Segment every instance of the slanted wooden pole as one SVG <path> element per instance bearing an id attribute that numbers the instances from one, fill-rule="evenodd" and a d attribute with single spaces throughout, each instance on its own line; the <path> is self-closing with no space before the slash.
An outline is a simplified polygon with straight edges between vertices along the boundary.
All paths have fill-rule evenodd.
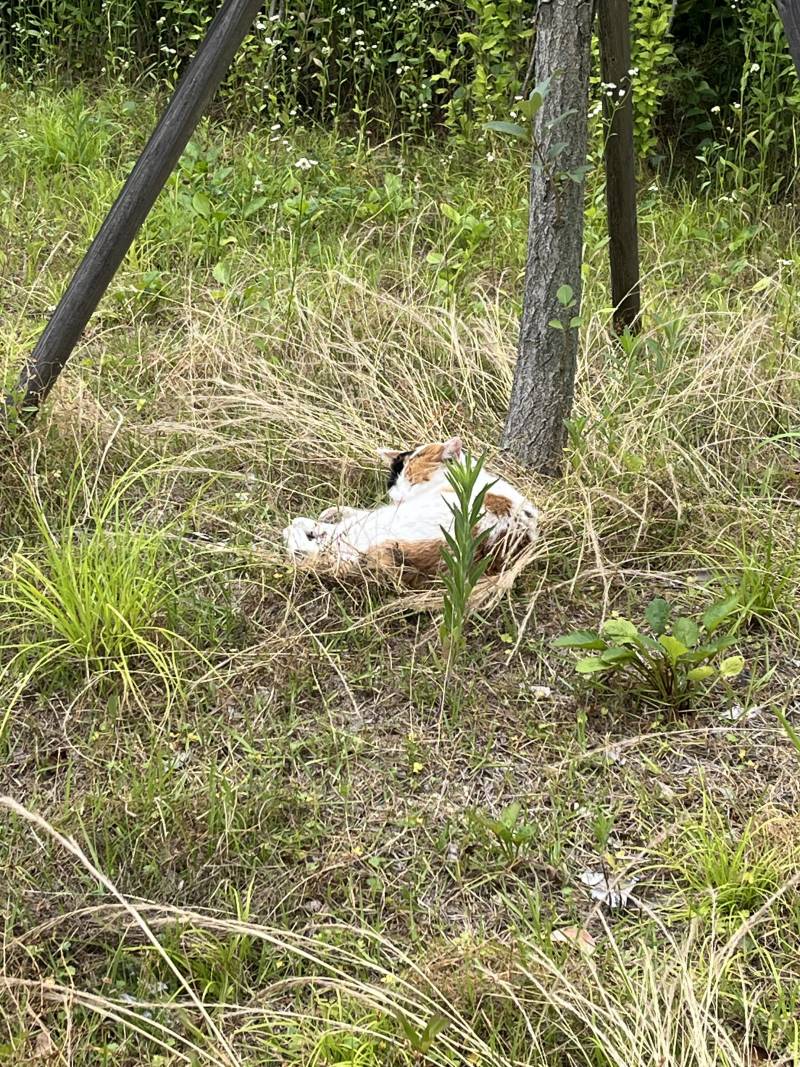
<path id="1" fill-rule="evenodd" d="M 799 76 L 800 74 L 800 0 L 776 0 L 776 5 L 784 27 L 792 57 Z"/>
<path id="2" fill-rule="evenodd" d="M 640 286 L 632 93 L 630 72 L 631 66 L 629 11 L 629 0 L 599 0 L 599 33 L 604 114 L 607 126 L 605 148 L 606 194 L 614 326 L 617 333 L 638 329 L 640 313 Z"/>
<path id="3" fill-rule="evenodd" d="M 15 389 L 0 407 L 0 418 L 13 412 L 21 419 L 32 416 L 49 393 L 68 360 L 90 317 L 107 288 L 222 79 L 264 0 L 225 0 L 149 140 L 45 328 Z"/>

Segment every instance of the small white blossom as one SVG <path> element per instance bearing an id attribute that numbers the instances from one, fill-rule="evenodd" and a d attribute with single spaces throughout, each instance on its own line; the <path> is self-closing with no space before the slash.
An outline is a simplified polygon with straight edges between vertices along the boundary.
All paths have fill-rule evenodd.
<path id="1" fill-rule="evenodd" d="M 711 107 L 711 113 L 716 114 L 720 113 L 720 105 L 715 105 Z"/>
<path id="2" fill-rule="evenodd" d="M 295 167 L 303 171 L 308 171 L 318 164 L 318 161 L 304 157 L 302 157 L 295 162 Z"/>
<path id="3" fill-rule="evenodd" d="M 757 62 L 753 62 L 750 67 L 750 71 L 751 73 L 755 73 L 759 71 L 760 70 L 760 66 Z"/>
<path id="4" fill-rule="evenodd" d="M 732 109 L 737 110 L 741 109 L 741 103 L 735 100 L 732 104 Z"/>
<path id="5" fill-rule="evenodd" d="M 628 70 L 628 76 L 632 78 L 638 76 L 639 72 L 639 68 L 634 66 Z"/>

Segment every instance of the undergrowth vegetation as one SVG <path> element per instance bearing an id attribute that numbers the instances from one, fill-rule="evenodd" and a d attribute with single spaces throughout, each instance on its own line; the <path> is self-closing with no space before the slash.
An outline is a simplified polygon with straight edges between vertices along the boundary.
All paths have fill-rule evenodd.
<path id="1" fill-rule="evenodd" d="M 206 124 L 196 133 L 34 430 L 3 441 L 0 474 L 0 775 L 8 801 L 0 815 L 3 917 L 0 1058 L 3 1063 L 392 1065 L 429 1064 L 736 1067 L 799 1062 L 798 754 L 783 730 L 797 717 L 800 452 L 797 296 L 800 253 L 795 215 L 772 181 L 737 183 L 722 163 L 695 177 L 648 178 L 639 197 L 646 315 L 638 336 L 612 336 L 603 192 L 598 173 L 589 176 L 580 375 L 563 480 L 540 481 L 496 453 L 512 377 L 527 222 L 525 145 L 452 139 L 404 146 L 346 132 Z M 409 591 L 323 582 L 286 564 L 279 533 L 289 518 L 338 503 L 371 505 L 384 493 L 374 451 L 458 434 L 538 504 L 543 527 L 533 560 L 515 584 L 450 620 L 461 651 L 449 665 L 440 641 L 444 589 Z M 40 91 L 1 90 L 0 268 L 3 284 L 0 375 L 10 385 L 155 120 L 158 100 L 141 89 Z M 692 650 L 712 604 L 728 605 L 712 631 L 729 642 L 720 658 L 742 656 L 718 686 L 695 685 L 679 709 L 640 700 L 634 684 L 592 685 L 554 638 L 646 616 L 654 631 Z M 654 600 L 671 605 L 670 618 L 644 614 Z"/>

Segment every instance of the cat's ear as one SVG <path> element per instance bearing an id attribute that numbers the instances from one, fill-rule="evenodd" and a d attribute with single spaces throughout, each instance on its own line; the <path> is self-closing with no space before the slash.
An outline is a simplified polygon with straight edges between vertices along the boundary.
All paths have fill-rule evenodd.
<path id="1" fill-rule="evenodd" d="M 442 460 L 460 459 L 463 449 L 463 443 L 460 437 L 456 436 L 446 441 L 443 446 L 442 455 Z"/>
<path id="2" fill-rule="evenodd" d="M 395 459 L 403 453 L 399 450 L 382 447 L 377 449 L 377 453 L 384 465 L 390 468 Z"/>

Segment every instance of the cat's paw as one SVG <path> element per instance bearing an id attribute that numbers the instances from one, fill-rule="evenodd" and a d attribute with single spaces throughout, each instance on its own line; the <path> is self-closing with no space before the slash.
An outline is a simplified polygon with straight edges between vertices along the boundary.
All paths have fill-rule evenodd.
<path id="1" fill-rule="evenodd" d="M 315 520 L 303 517 L 298 517 L 281 532 L 288 553 L 295 556 L 313 554 L 320 550 L 319 532 Z"/>

